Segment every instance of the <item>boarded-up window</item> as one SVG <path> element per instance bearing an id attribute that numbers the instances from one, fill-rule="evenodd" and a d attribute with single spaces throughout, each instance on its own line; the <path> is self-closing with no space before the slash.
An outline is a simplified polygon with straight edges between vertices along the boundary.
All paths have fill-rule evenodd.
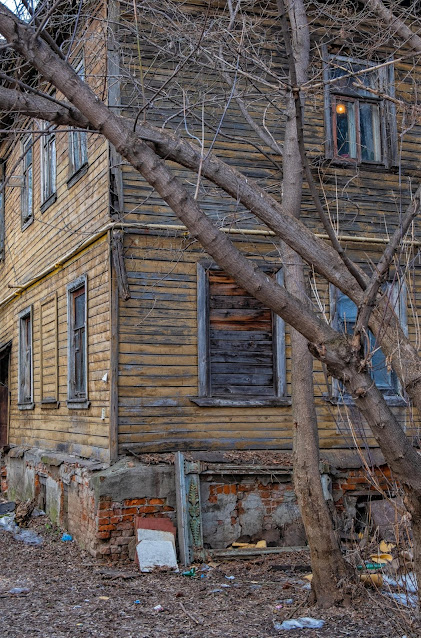
<path id="1" fill-rule="evenodd" d="M 58 407 L 58 371 L 57 348 L 57 299 L 55 294 L 51 297 L 47 298 L 41 302 L 40 309 L 40 319 L 41 331 L 40 338 L 41 360 L 41 374 L 40 378 L 41 386 L 41 404 L 45 407 Z"/>
<path id="2" fill-rule="evenodd" d="M 19 313 L 19 357 L 18 380 L 19 387 L 18 391 L 19 399 L 19 407 L 23 409 L 33 408 L 33 364 L 32 341 L 32 306 Z"/>
<path id="3" fill-rule="evenodd" d="M 260 403 L 266 399 L 268 403 L 275 403 L 285 395 L 284 326 L 282 320 L 238 285 L 229 275 L 215 268 L 205 268 L 199 264 L 198 271 L 198 315 L 199 337 L 199 395 L 217 400 L 234 399 L 235 404 L 246 400 Z M 196 401 L 203 405 L 207 402 Z"/>

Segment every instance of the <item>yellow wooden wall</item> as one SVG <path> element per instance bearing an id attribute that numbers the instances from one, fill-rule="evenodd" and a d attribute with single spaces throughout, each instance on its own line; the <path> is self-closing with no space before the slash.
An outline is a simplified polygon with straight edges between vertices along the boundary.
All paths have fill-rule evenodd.
<path id="1" fill-rule="evenodd" d="M 73 185 L 69 185 L 69 131 L 60 127 L 56 133 L 56 156 L 57 160 L 56 199 L 45 211 L 41 213 L 40 137 L 36 137 L 40 123 L 21 120 L 19 127 L 29 133 L 34 132 L 33 160 L 34 222 L 23 231 L 21 227 L 21 191 L 12 179 L 5 191 L 5 259 L 0 262 L 0 347 L 12 339 L 10 375 L 11 400 L 9 442 L 66 451 L 105 460 L 109 459 L 109 405 L 110 383 L 101 380 L 110 367 L 109 245 L 107 235 L 79 255 L 78 248 L 109 222 L 109 145 L 101 135 L 88 134 L 88 168 Z M 84 411 L 66 408 L 67 388 L 67 306 L 66 285 L 82 274 L 87 274 L 88 322 L 88 380 L 90 407 Z M 86 79 L 95 92 L 102 97 L 107 90 L 106 77 L 106 43 L 105 6 L 102 2 L 92 9 L 92 22 L 83 21 L 83 50 Z M 18 313 L 33 304 L 34 410 L 24 411 L 17 409 Z M 6 178 L 22 174 L 21 157 L 21 132 L 11 133 L 1 145 L 1 157 L 6 160 Z M 13 292 L 73 251 L 77 253 L 59 269 L 36 283 L 7 305 L 1 303 Z M 51 346 L 52 333 L 51 304 L 44 305 L 54 294 L 57 298 L 58 320 L 58 367 L 55 372 Z M 41 374 L 44 387 L 43 395 L 51 393 L 58 377 L 60 407 L 47 409 L 41 406 Z M 45 319 L 44 326 L 43 373 L 40 368 L 41 358 L 41 305 Z M 76 59 L 83 53 L 78 37 L 72 50 Z M 102 420 L 102 407 L 106 411 Z"/>
<path id="2" fill-rule="evenodd" d="M 196 263 L 207 257 L 199 247 L 180 237 L 148 236 L 128 233 L 125 238 L 126 263 L 131 299 L 119 302 L 119 444 L 120 453 L 130 448 L 135 451 L 187 449 L 260 449 L 290 449 L 292 445 L 292 415 L 290 407 L 199 407 L 188 398 L 198 394 L 197 321 L 197 286 Z M 325 376 L 319 363 L 314 363 L 315 396 L 319 423 L 320 444 L 322 448 L 353 446 L 352 436 L 346 423 L 350 413 L 360 445 L 376 444 L 371 437 L 358 436 L 358 428 L 363 429 L 354 413 L 343 406 L 332 405 L 325 399 L 328 389 Z M 251 258 L 262 259 L 279 267 L 280 263 L 273 254 L 273 247 L 264 241 L 250 241 L 237 242 L 237 246 Z M 327 285 L 318 279 L 316 284 L 322 311 L 329 320 L 329 298 Z M 408 308 L 410 333 L 414 338 L 416 327 L 410 305 L 420 301 L 420 282 L 418 276 L 415 297 L 412 293 Z M 286 341 L 287 392 L 290 396 L 291 366 L 288 327 Z M 410 414 L 401 408 L 394 410 L 403 425 L 411 426 Z M 414 422 L 412 431 L 416 432 L 419 424 Z"/>
<path id="3" fill-rule="evenodd" d="M 11 444 L 26 445 L 76 454 L 105 460 L 109 460 L 110 328 L 109 280 L 109 251 L 107 235 L 80 254 L 72 259 L 60 269 L 26 290 L 12 303 L 1 310 L 1 342 L 12 340 L 10 367 L 10 390 L 11 396 L 9 438 Z M 88 336 L 88 397 L 91 403 L 88 409 L 70 409 L 66 406 L 67 392 L 67 297 L 66 286 L 83 274 L 87 274 Z M 58 376 L 58 407 L 41 405 L 41 305 L 53 295 L 57 296 L 57 318 L 58 366 L 55 370 L 52 361 L 48 364 L 48 379 L 53 374 Z M 35 406 L 33 410 L 20 410 L 17 405 L 18 395 L 18 360 L 19 326 L 18 313 L 29 306 L 33 307 L 33 354 L 34 400 Z M 107 372 L 109 377 L 106 383 L 102 379 Z M 105 420 L 101 420 L 103 407 Z M 50 335 L 54 328 L 49 325 Z M 46 334 L 44 323 L 42 334 Z M 43 380 L 47 379 L 44 370 Z"/>

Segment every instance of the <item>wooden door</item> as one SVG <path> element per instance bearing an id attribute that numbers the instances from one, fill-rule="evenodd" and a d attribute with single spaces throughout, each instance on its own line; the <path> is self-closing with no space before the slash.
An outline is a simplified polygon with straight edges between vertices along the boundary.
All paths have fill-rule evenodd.
<path id="1" fill-rule="evenodd" d="M 8 424 L 8 387 L 0 384 L 0 447 L 7 444 Z"/>

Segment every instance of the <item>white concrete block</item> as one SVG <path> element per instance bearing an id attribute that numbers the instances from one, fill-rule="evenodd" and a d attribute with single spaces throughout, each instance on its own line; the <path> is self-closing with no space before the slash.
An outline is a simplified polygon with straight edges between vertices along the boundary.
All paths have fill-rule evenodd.
<path id="1" fill-rule="evenodd" d="M 145 540 L 152 541 L 167 541 L 172 542 L 175 552 L 175 538 L 173 533 L 171 532 L 159 530 L 143 529 L 139 528 L 137 531 L 137 541 L 140 542 Z"/>
<path id="2" fill-rule="evenodd" d="M 166 540 L 162 540 L 158 541 L 154 540 L 142 540 L 136 547 L 140 570 L 142 572 L 150 572 L 156 567 L 166 567 L 174 569 L 178 571 L 177 559 L 173 542 Z"/>

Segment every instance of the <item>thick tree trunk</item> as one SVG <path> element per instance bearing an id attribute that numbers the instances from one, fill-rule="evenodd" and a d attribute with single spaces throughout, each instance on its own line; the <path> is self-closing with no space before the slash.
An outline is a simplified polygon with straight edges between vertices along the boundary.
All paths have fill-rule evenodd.
<path id="1" fill-rule="evenodd" d="M 314 401 L 313 358 L 308 348 L 308 341 L 298 332 L 291 327 L 291 361 L 292 368 L 291 385 L 293 420 L 293 448 L 294 486 L 309 545 L 313 577 L 312 582 L 313 601 L 323 607 L 329 607 L 341 601 L 343 597 L 341 586 L 346 574 L 345 563 L 333 527 L 332 521 L 322 488 L 319 465 L 319 446 L 317 417 Z M 295 103 L 291 92 L 287 98 L 287 117 L 283 150 L 283 207 L 296 218 L 300 217 L 302 198 L 303 170 L 298 142 Z M 291 29 L 291 37 L 294 49 L 294 70 L 300 83 L 306 80 L 309 59 L 310 37 L 304 8 L 301 0 L 286 1 Z M 304 304 L 308 304 L 303 261 L 288 245 L 282 244 L 282 253 L 286 289 Z"/>
<path id="2" fill-rule="evenodd" d="M 213 225 L 165 163 L 144 141 L 133 135 L 133 125 L 114 115 L 76 74 L 68 64 L 56 56 L 46 44 L 4 7 L 0 3 L 0 30 L 14 49 L 22 55 L 76 107 L 88 120 L 93 128 L 106 137 L 129 163 L 140 172 L 220 266 L 251 294 L 296 328 L 310 343 L 315 356 L 326 363 L 332 375 L 343 381 L 369 424 L 392 470 L 406 490 L 411 513 L 416 518 L 414 535 L 418 552 L 420 535 L 418 529 L 421 487 L 421 467 L 420 458 L 368 374 L 361 372 L 365 365 L 355 354 L 344 336 L 337 333 L 299 301 L 259 270 L 235 248 L 231 241 Z M 408 341 L 401 340 L 396 348 L 397 319 L 392 316 L 390 322 L 392 333 L 380 340 L 384 351 L 393 353 L 399 370 L 404 366 L 408 391 L 421 411 L 421 369 L 419 356 Z M 233 195 L 238 198 L 246 190 L 250 200 L 260 199 L 259 209 L 266 206 L 265 199 L 256 186 L 250 186 L 240 174 L 235 174 L 236 184 Z M 215 172 L 231 179 L 234 173 L 211 157 L 203 165 L 203 176 L 209 163 Z M 381 306 L 371 315 L 378 318 L 377 330 L 385 321 Z M 344 268 L 341 262 L 336 271 L 328 278 L 332 281 L 339 281 Z M 328 273 L 329 249 L 328 257 L 313 255 Z M 358 291 L 353 284 L 344 292 L 356 301 Z M 318 244 L 320 252 L 324 250 L 314 237 L 309 241 L 313 248 Z M 173 139 L 179 150 L 185 144 Z M 281 221 L 286 233 L 288 220 Z M 289 243 L 295 248 L 295 244 L 289 233 Z M 195 154 L 192 146 L 187 144 L 187 150 Z M 308 238 L 308 231 L 303 231 L 302 236 Z M 188 165 L 186 158 L 181 164 Z M 286 217 L 280 206 L 280 213 Z"/>

